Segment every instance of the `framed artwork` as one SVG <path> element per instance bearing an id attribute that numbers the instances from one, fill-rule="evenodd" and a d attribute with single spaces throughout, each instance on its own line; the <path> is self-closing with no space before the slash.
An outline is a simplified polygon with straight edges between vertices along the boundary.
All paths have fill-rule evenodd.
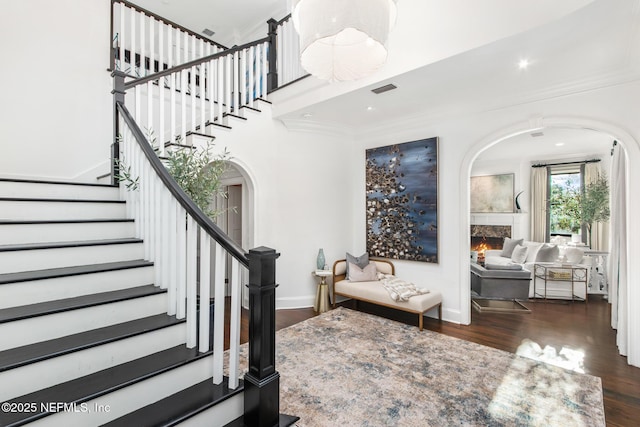
<path id="1" fill-rule="evenodd" d="M 514 212 L 514 203 L 513 199 L 514 191 L 514 174 L 503 174 L 499 175 L 479 176 L 471 177 L 470 186 L 470 209 L 472 213 L 510 213 Z"/>
<path id="2" fill-rule="evenodd" d="M 372 256 L 387 258 L 438 263 L 438 208 L 438 137 L 425 139 L 366 150 L 366 220 L 367 252 Z"/>

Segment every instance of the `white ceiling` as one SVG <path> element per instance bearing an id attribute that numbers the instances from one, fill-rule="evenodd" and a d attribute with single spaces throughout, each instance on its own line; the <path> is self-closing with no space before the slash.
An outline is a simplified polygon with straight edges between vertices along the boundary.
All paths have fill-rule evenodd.
<path id="1" fill-rule="evenodd" d="M 358 131 L 365 126 L 371 130 L 394 120 L 417 118 L 424 120 L 441 120 L 448 117 L 498 109 L 517 104 L 640 78 L 640 0 L 597 0 L 585 7 L 565 17 L 529 31 L 446 59 L 379 83 L 279 117 L 283 122 L 299 120 L 306 114 L 308 122 Z M 378 95 L 372 94 L 371 89 L 392 82 L 398 89 Z M 518 61 L 527 57 L 531 63 L 527 70 L 519 70 Z"/>

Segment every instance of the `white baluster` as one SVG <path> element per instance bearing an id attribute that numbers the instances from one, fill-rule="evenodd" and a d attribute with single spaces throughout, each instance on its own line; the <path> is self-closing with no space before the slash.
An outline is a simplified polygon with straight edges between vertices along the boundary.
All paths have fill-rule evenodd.
<path id="1" fill-rule="evenodd" d="M 154 229 L 154 249 L 153 249 L 155 264 L 157 264 L 155 267 L 156 276 L 155 281 L 155 285 L 161 288 L 166 288 L 165 279 L 167 277 L 162 275 L 162 268 L 163 260 L 162 253 L 163 243 L 166 247 L 166 235 L 164 235 L 162 225 L 162 218 L 167 216 L 167 211 L 163 211 L 162 194 L 161 189 L 163 188 L 163 184 L 157 175 L 154 172 L 154 202 L 152 210 L 155 214 Z"/>
<path id="2" fill-rule="evenodd" d="M 177 275 L 176 279 L 177 287 L 177 306 L 176 315 L 178 319 L 184 319 L 186 315 L 186 211 L 177 203 Z"/>
<path id="3" fill-rule="evenodd" d="M 216 85 L 215 79 L 214 74 L 215 76 L 216 61 L 214 60 L 209 61 L 208 70 L 209 77 L 208 78 L 208 86 L 209 108 L 209 122 L 213 123 L 215 116 L 215 104 L 214 93 L 215 93 L 214 89 Z"/>
<path id="4" fill-rule="evenodd" d="M 170 248 L 172 244 L 170 229 L 170 220 L 171 216 L 169 195 L 171 194 L 161 182 L 159 187 L 160 193 L 161 213 L 160 228 L 162 236 L 159 241 L 160 245 L 160 252 L 161 274 L 162 278 L 160 283 L 160 287 L 169 291 L 171 279 L 170 270 Z M 168 300 L 171 300 L 170 296 L 168 296 Z"/>
<path id="5" fill-rule="evenodd" d="M 206 112 L 206 67 L 207 63 L 201 63 L 199 67 L 199 82 L 200 110 L 200 132 L 205 134 Z M 200 47 L 200 58 L 204 57 L 204 44 L 203 40 L 200 40 L 199 49 Z"/>
<path id="6" fill-rule="evenodd" d="M 145 67 L 146 71 L 145 75 L 153 74 L 154 54 L 154 32 L 153 25 L 154 21 L 153 17 L 148 17 L 149 33 L 149 42 L 150 46 L 148 55 L 149 63 L 149 68 L 146 67 L 146 60 L 145 63 Z M 147 86 L 147 131 L 150 132 L 154 130 L 153 123 L 153 89 L 154 85 L 152 81 L 148 81 Z"/>
<path id="7" fill-rule="evenodd" d="M 130 8 L 130 18 L 131 36 L 130 59 L 130 70 L 129 75 L 136 76 L 136 66 L 135 57 L 137 49 L 136 40 L 137 42 L 136 31 L 136 20 L 137 14 L 136 9 Z M 135 121 L 138 121 L 137 117 Z M 137 96 L 137 90 L 136 93 Z"/>
<path id="8" fill-rule="evenodd" d="M 215 304 L 214 309 L 213 360 L 213 380 L 214 384 L 221 384 L 223 379 L 224 328 L 225 306 L 225 269 L 226 253 L 220 245 L 216 243 L 215 248 L 215 277 L 214 281 L 215 291 L 214 298 Z"/>
<path id="9" fill-rule="evenodd" d="M 176 315 L 177 311 L 177 302 L 178 272 L 177 264 L 178 256 L 178 219 L 178 203 L 169 191 L 165 190 L 167 200 L 169 209 L 169 219 L 168 224 L 169 242 L 167 266 L 169 270 L 167 282 L 168 296 L 168 315 Z"/>
<path id="10" fill-rule="evenodd" d="M 241 64 L 240 67 L 240 90 L 242 91 L 241 102 L 242 106 L 247 105 L 248 101 L 247 94 L 248 94 L 247 81 L 247 61 L 248 51 L 249 50 L 245 49 L 242 51 L 242 55 L 240 59 Z"/>
<path id="11" fill-rule="evenodd" d="M 224 86 L 224 66 L 223 62 L 225 57 L 221 57 L 217 59 L 217 120 L 218 124 L 223 124 L 223 118 L 224 104 L 223 100 Z"/>
<path id="12" fill-rule="evenodd" d="M 211 322 L 209 315 L 211 278 L 210 277 L 211 268 L 210 257 L 210 253 L 211 237 L 206 233 L 201 231 L 200 246 L 200 305 L 199 328 L 199 351 L 204 352 L 208 351 L 210 346 L 209 337 Z"/>
<path id="13" fill-rule="evenodd" d="M 234 389 L 238 388 L 239 362 L 240 330 L 241 328 L 241 293 L 242 285 L 240 281 L 240 265 L 237 259 L 232 258 L 231 269 L 231 295 L 230 318 L 231 319 L 230 328 L 229 371 L 229 388 Z"/>
<path id="14" fill-rule="evenodd" d="M 195 65 L 191 69 L 191 125 L 190 129 L 195 132 L 196 128 L 196 120 L 197 114 L 196 108 L 197 104 L 196 102 L 197 88 L 196 81 L 197 73 L 197 69 Z M 191 39 L 191 57 L 189 60 L 195 59 L 196 53 L 196 38 L 192 36 Z"/>
<path id="15" fill-rule="evenodd" d="M 140 59 L 139 76 L 144 76 L 147 74 L 146 69 L 146 63 L 145 59 L 146 51 L 146 37 L 145 28 L 146 16 L 143 12 L 139 12 L 140 39 Z"/>
<path id="16" fill-rule="evenodd" d="M 119 50 L 119 70 L 125 72 L 126 68 L 125 55 L 126 45 L 125 47 L 126 39 L 126 34 L 125 27 L 126 29 L 125 20 L 125 13 L 126 9 L 125 5 L 120 3 L 119 5 L 119 9 L 120 25 L 118 34 Z"/>
<path id="17" fill-rule="evenodd" d="M 188 72 L 185 70 L 180 70 L 181 82 L 181 114 L 180 137 L 180 144 L 186 144 L 186 127 L 187 115 L 186 117 L 187 110 L 187 106 L 186 102 L 187 96 L 186 94 L 187 90 L 187 76 Z"/>
<path id="18" fill-rule="evenodd" d="M 187 252 L 186 256 L 187 268 L 186 282 L 187 290 L 187 335 L 186 344 L 188 348 L 194 348 L 197 344 L 197 257 L 197 249 L 198 227 L 194 219 L 189 214 L 187 223 L 188 227 L 187 232 Z"/>
<path id="19" fill-rule="evenodd" d="M 231 65 L 233 57 L 232 55 L 225 55 L 225 93 L 226 113 L 229 114 L 231 113 L 231 96 L 232 86 Z"/>
<path id="20" fill-rule="evenodd" d="M 267 97 L 267 80 L 268 60 L 267 53 L 268 43 L 262 43 L 262 52 L 261 63 L 262 67 L 261 74 L 261 98 L 266 99 Z"/>
<path id="21" fill-rule="evenodd" d="M 148 216 L 148 234 L 146 239 L 148 242 L 149 252 L 149 256 L 147 259 L 150 261 L 155 261 L 155 255 L 154 251 L 155 245 L 155 229 L 156 211 L 154 208 L 155 200 L 154 202 L 155 188 L 154 186 L 155 182 L 155 173 L 151 167 L 149 162 L 146 159 L 147 181 L 147 194 Z"/>
<path id="22" fill-rule="evenodd" d="M 151 193 L 150 188 L 150 169 L 149 164 L 144 154 L 142 154 L 143 168 L 143 172 L 141 180 L 141 194 L 143 198 L 143 214 L 144 222 L 143 235 L 145 259 L 152 261 L 151 248 L 150 241 L 151 243 L 151 220 L 150 197 Z"/>
<path id="23" fill-rule="evenodd" d="M 240 111 L 239 106 L 240 108 L 239 91 L 239 53 L 240 52 L 236 51 L 233 56 L 233 71 L 232 75 L 233 83 L 233 110 L 236 115 L 240 115 Z"/>
<path id="24" fill-rule="evenodd" d="M 250 107 L 254 107 L 254 84 L 255 68 L 254 64 L 255 56 L 255 49 L 253 45 L 249 49 L 248 62 L 247 67 L 249 71 L 248 99 L 248 103 Z"/>
<path id="25" fill-rule="evenodd" d="M 165 86 L 165 81 L 166 77 L 162 77 L 158 82 L 159 98 L 159 125 L 158 156 L 164 156 L 165 150 L 164 142 L 166 141 L 165 136 L 165 95 L 166 91 Z M 164 67 L 164 35 L 164 25 L 159 21 L 158 26 L 159 54 L 159 71 L 163 71 Z"/>

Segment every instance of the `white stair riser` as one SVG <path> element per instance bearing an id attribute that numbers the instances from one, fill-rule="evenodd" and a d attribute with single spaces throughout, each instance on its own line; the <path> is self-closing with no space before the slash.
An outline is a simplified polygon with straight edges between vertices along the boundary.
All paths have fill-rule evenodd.
<path id="1" fill-rule="evenodd" d="M 99 222 L 97 223 L 70 223 L 48 224 L 4 224 L 0 225 L 0 233 L 1 239 L 0 244 L 4 245 L 17 244 L 73 241 L 126 238 L 135 236 L 135 224 L 132 222 Z"/>
<path id="2" fill-rule="evenodd" d="M 90 307 L 8 322 L 0 324 L 0 334 L 3 338 L 0 342 L 0 351 L 44 341 L 138 319 L 149 316 L 166 313 L 167 301 L 166 293 L 154 295 Z"/>
<path id="3" fill-rule="evenodd" d="M 126 218 L 125 203 L 120 203 L 71 202 L 45 202 L 23 201 L 4 201 L 0 200 L 0 220 L 42 220 L 87 219 L 119 219 Z"/>
<path id="4" fill-rule="evenodd" d="M 42 198 L 70 199 L 113 200 L 119 200 L 119 189 L 115 187 L 90 186 L 37 183 L 15 182 L 0 181 L 0 197 Z"/>
<path id="5" fill-rule="evenodd" d="M 170 348 L 186 342 L 186 329 L 184 324 L 178 324 L 173 326 L 102 345 L 9 370 L 0 373 L 0 384 L 10 384 L 10 387 L 0 387 L 0 402 L 10 399 L 80 377 Z"/>
<path id="6" fill-rule="evenodd" d="M 144 259 L 144 248 L 142 243 L 120 244 L 88 246 L 62 248 L 40 249 L 0 252 L 0 274 L 56 268 L 83 265 L 97 264 L 120 261 Z"/>
<path id="7" fill-rule="evenodd" d="M 182 427 L 210 427 L 214 425 L 215 421 L 216 425 L 223 426 L 238 418 L 244 414 L 244 394 L 241 392 L 222 402 L 186 420 L 178 425 Z"/>
<path id="8" fill-rule="evenodd" d="M 42 423 L 34 422 L 32 426 L 70 427 L 75 426 L 80 427 L 100 425 L 115 419 L 174 394 L 184 389 L 203 381 L 212 376 L 212 357 L 207 357 L 161 374 L 87 402 L 87 406 L 92 409 L 97 407 L 104 408 L 109 407 L 109 411 L 101 411 L 83 413 L 61 412 L 54 414 L 42 419 Z M 225 424 L 211 418 L 209 426 L 221 426 Z"/>
<path id="9" fill-rule="evenodd" d="M 143 285 L 154 284 L 154 271 L 153 266 L 144 267 L 96 273 L 21 282 L 0 285 L 0 309 L 25 305 L 104 292 L 119 290 Z"/>

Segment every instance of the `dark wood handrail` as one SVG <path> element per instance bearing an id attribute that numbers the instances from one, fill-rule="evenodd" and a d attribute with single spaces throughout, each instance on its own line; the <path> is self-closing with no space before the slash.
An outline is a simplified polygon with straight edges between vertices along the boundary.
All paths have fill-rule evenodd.
<path id="1" fill-rule="evenodd" d="M 155 19 L 187 33 L 197 38 L 205 41 L 205 42 L 213 44 L 223 49 L 227 49 L 227 47 L 221 44 L 200 35 L 176 23 L 158 15 L 150 11 L 132 3 L 126 0 L 112 0 L 112 11 L 113 9 L 113 3 L 121 3 L 126 6 L 134 9 L 143 13 L 148 16 L 154 17 Z M 113 17 L 113 11 L 112 14 Z"/>
<path id="2" fill-rule="evenodd" d="M 277 24 L 275 25 L 279 26 L 283 24 L 285 22 L 289 20 L 292 16 L 293 15 L 289 14 L 283 18 L 275 23 Z"/>
<path id="3" fill-rule="evenodd" d="M 142 84 L 147 83 L 182 70 L 190 68 L 223 56 L 226 56 L 253 46 L 261 44 L 270 41 L 269 36 L 255 41 L 250 42 L 240 46 L 236 46 L 214 54 L 200 58 L 191 61 L 156 73 L 129 81 L 125 83 L 125 89 L 129 89 Z"/>
<path id="4" fill-rule="evenodd" d="M 116 102 L 116 106 L 119 114 L 127 124 L 141 149 L 154 170 L 167 188 L 186 211 L 198 224 L 208 234 L 245 267 L 249 268 L 249 261 L 243 248 L 238 245 L 233 241 L 207 216 L 202 211 L 181 188 L 174 179 L 167 171 L 148 142 L 142 131 L 137 124 L 126 107 L 121 102 Z"/>

